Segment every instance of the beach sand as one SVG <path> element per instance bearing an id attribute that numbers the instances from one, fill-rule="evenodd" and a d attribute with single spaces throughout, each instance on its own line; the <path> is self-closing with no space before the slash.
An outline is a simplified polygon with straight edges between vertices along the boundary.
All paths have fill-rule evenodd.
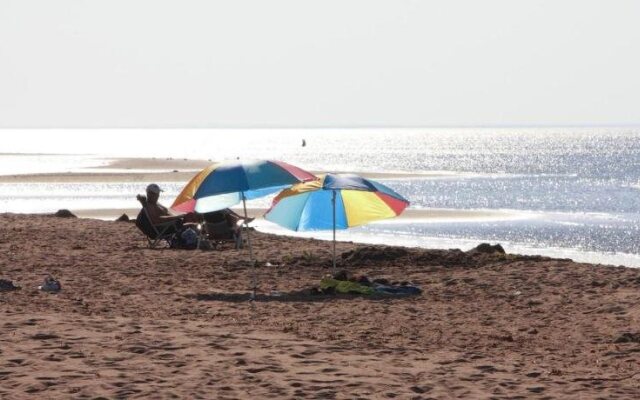
<path id="1" fill-rule="evenodd" d="M 13 280 L 23 290 L 0 293 L 0 398 L 234 398 L 334 398 L 338 399 L 373 398 L 419 399 L 436 398 L 640 398 L 640 269 L 582 264 L 540 257 L 359 245 L 339 242 L 340 266 L 354 274 L 418 283 L 424 291 L 420 296 L 401 298 L 313 295 L 305 291 L 330 270 L 330 242 L 253 233 L 260 285 L 256 302 L 247 301 L 250 278 L 246 252 L 228 248 L 220 251 L 150 250 L 133 224 L 95 220 L 0 214 L 0 278 Z M 36 288 L 48 272 L 59 278 L 64 288 L 58 295 L 39 292 Z M 272 289 L 284 295 L 270 296 Z"/>

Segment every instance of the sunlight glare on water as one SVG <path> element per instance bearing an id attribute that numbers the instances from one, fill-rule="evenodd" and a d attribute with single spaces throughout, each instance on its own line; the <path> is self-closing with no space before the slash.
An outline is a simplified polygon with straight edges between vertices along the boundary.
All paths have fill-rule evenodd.
<path id="1" fill-rule="evenodd" d="M 412 201 L 412 208 L 436 208 L 509 211 L 529 217 L 488 222 L 470 221 L 440 223 L 374 224 L 355 231 L 360 235 L 379 236 L 393 232 L 390 237 L 402 244 L 423 238 L 456 241 L 496 241 L 541 249 L 556 248 L 600 254 L 640 254 L 637 242 L 640 224 L 640 130 L 634 128 L 484 129 L 268 130 L 100 130 L 96 131 L 76 130 L 18 131 L 3 149 L 0 158 L 0 174 L 83 171 L 86 167 L 104 165 L 108 157 L 140 157 L 206 159 L 279 159 L 311 170 L 393 172 L 441 172 L 432 177 L 385 180 L 386 184 Z M 143 191 L 145 184 L 112 183 L 108 184 L 0 184 L 0 205 L 3 211 L 23 212 L 52 211 L 58 208 L 84 209 L 136 207 L 135 194 Z M 165 183 L 167 204 L 180 191 L 182 184 Z M 5 153 L 32 153 L 65 154 L 70 150 L 79 156 L 42 155 L 18 156 Z M 252 206 L 267 207 L 269 199 L 259 199 Z"/>

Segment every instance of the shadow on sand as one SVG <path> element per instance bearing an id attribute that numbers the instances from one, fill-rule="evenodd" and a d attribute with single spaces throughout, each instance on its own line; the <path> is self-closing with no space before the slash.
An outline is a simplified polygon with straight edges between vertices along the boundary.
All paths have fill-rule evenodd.
<path id="1" fill-rule="evenodd" d="M 259 302 L 320 302 L 350 300 L 362 300 L 379 301 L 393 299 L 399 299 L 407 296 L 392 296 L 381 294 L 362 295 L 358 294 L 347 294 L 333 293 L 329 294 L 313 292 L 309 290 L 282 292 L 278 294 L 256 294 L 254 301 Z M 186 296 L 188 298 L 203 301 L 238 302 L 246 302 L 251 300 L 251 295 L 248 293 L 206 293 L 190 294 Z"/>

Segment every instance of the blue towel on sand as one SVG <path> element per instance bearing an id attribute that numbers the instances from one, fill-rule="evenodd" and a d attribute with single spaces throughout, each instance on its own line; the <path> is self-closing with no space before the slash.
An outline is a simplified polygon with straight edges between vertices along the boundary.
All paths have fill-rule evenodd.
<path id="1" fill-rule="evenodd" d="M 403 286 L 396 286 L 379 284 L 375 284 L 374 289 L 376 293 L 380 293 L 396 295 L 416 295 L 422 293 L 421 289 L 415 286 L 411 286 L 407 285 Z"/>

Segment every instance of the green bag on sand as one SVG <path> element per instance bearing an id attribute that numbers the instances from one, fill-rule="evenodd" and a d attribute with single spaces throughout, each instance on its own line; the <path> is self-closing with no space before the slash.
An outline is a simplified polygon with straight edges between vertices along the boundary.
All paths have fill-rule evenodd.
<path id="1" fill-rule="evenodd" d="M 374 293 L 374 289 L 356 282 L 347 281 L 343 281 L 330 278 L 323 278 L 320 283 L 320 287 L 323 291 L 327 289 L 333 288 L 336 292 L 341 293 L 345 293 L 360 294 L 369 295 Z"/>

